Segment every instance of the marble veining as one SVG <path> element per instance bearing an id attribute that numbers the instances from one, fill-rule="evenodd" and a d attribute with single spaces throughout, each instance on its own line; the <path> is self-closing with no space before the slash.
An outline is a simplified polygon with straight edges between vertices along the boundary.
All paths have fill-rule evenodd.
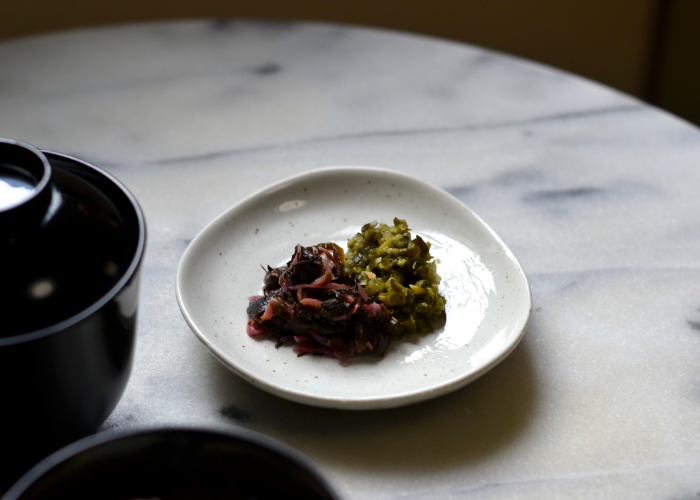
<path id="1" fill-rule="evenodd" d="M 149 239 L 143 270 L 139 324 L 133 374 L 122 400 L 102 428 L 115 430 L 176 424 L 250 428 L 288 443 L 319 464 L 347 499 L 532 499 L 587 498 L 684 500 L 700 496 L 700 287 L 700 196 L 700 130 L 684 121 L 599 84 L 541 65 L 474 47 L 414 35 L 339 25 L 228 20 L 202 20 L 187 22 L 146 23 L 64 32 L 0 43 L 0 134 L 91 161 L 117 176 L 136 195 L 147 217 Z M 352 412 L 308 407 L 269 395 L 230 373 L 196 340 L 178 311 L 174 291 L 175 269 L 186 246 L 207 223 L 247 195 L 286 176 L 331 165 L 368 165 L 400 170 L 442 187 L 476 211 L 514 251 L 530 279 L 535 309 L 523 342 L 498 367 L 468 386 L 437 399 L 398 409 Z"/>
<path id="2" fill-rule="evenodd" d="M 244 424 L 250 422 L 250 415 L 245 411 L 241 409 L 234 405 L 231 405 L 220 408 L 220 414 L 227 418 L 232 420 L 236 422 Z"/>
<path id="3" fill-rule="evenodd" d="M 270 144 L 247 148 L 232 150 L 209 152 L 194 156 L 187 156 L 152 160 L 154 164 L 186 163 L 254 152 L 263 152 L 278 149 L 284 149 L 296 146 L 311 145 L 318 143 L 379 138 L 388 137 L 435 134 L 511 127 L 515 127 L 530 124 L 560 120 L 565 120 L 610 113 L 635 111 L 643 108 L 636 106 L 628 106 L 624 107 L 600 109 L 564 113 L 555 115 L 536 117 L 527 120 L 516 122 L 493 123 L 483 124 L 474 124 L 442 128 L 361 132 L 341 135 L 309 138 L 298 142 L 278 144 Z"/>

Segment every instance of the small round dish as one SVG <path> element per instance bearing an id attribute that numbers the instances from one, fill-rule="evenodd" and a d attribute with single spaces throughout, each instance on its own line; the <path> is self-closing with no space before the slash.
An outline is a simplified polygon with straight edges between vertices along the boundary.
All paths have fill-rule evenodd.
<path id="1" fill-rule="evenodd" d="M 312 171 L 278 182 L 246 198 L 206 226 L 189 245 L 179 263 L 176 281 L 176 293 L 181 312 L 195 334 L 223 364 L 256 386 L 286 399 L 317 406 L 347 409 L 390 408 L 429 399 L 454 390 L 478 378 L 505 358 L 520 342 L 531 315 L 532 301 L 528 281 L 517 259 L 496 234 L 469 208 L 442 190 L 419 179 L 401 173 L 369 167 L 338 167 Z M 264 273 L 260 266 L 275 266 L 288 262 L 296 244 L 309 245 L 331 241 L 346 249 L 347 240 L 369 221 L 392 222 L 395 216 L 406 220 L 413 234 L 418 234 L 431 243 L 431 253 L 437 259 L 441 293 L 446 297 L 446 322 L 429 335 L 405 338 L 391 344 L 383 358 L 362 355 L 345 361 L 313 356 L 298 357 L 285 345 L 276 350 L 274 341 L 251 339 L 246 333 L 248 297 L 260 293 Z"/>

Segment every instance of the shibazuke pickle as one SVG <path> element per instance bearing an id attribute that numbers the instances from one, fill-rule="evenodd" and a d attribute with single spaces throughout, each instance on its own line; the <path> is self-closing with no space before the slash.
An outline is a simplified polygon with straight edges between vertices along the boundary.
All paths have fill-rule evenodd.
<path id="1" fill-rule="evenodd" d="M 439 277 L 430 250 L 430 245 L 418 236 L 412 239 L 405 221 L 394 218 L 394 226 L 373 222 L 363 226 L 362 231 L 349 240 L 347 254 L 335 243 L 324 243 L 308 247 L 297 245 L 287 265 L 277 268 L 267 267 L 264 279 L 263 295 L 250 297 L 247 312 L 249 318 L 247 332 L 252 338 L 266 332 L 278 340 L 277 348 L 286 343 L 296 343 L 294 350 L 298 355 L 313 354 L 347 359 L 366 351 L 383 356 L 392 340 L 406 334 L 433 332 L 432 322 L 445 317 L 445 300 L 438 292 Z"/>

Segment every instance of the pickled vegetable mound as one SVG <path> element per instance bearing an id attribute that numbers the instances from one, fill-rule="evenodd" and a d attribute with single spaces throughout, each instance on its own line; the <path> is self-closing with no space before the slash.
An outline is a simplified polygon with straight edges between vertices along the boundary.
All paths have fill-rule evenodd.
<path id="1" fill-rule="evenodd" d="M 406 221 L 395 218 L 393 227 L 373 222 L 365 225 L 359 233 L 349 240 L 347 254 L 335 243 L 324 243 L 309 247 L 297 245 L 291 258 L 286 265 L 278 268 L 267 267 L 264 279 L 263 295 L 249 297 L 247 334 L 252 337 L 268 334 L 277 339 L 277 348 L 287 343 L 295 343 L 294 352 L 301 356 L 306 354 L 323 355 L 346 359 L 363 352 L 373 352 L 381 356 L 385 353 L 392 339 L 405 334 L 433 332 L 432 322 L 445 317 L 445 299 L 438 292 L 439 277 L 436 271 L 436 264 L 430 253 L 430 245 L 419 236 L 412 239 Z"/>
<path id="2" fill-rule="evenodd" d="M 375 222 L 364 225 L 359 233 L 348 241 L 348 250 L 345 258 L 344 273 L 352 278 L 366 290 L 369 296 L 377 298 L 379 302 L 390 309 L 398 324 L 393 330 L 394 335 L 418 333 L 428 333 L 434 330 L 431 323 L 445 317 L 445 298 L 438 293 L 439 277 L 436 270 L 436 264 L 430 253 L 430 244 L 417 235 L 412 239 L 406 221 L 395 217 L 393 227 Z"/>
<path id="3" fill-rule="evenodd" d="M 356 354 L 368 351 L 383 356 L 391 340 L 391 331 L 397 324 L 388 308 L 368 295 L 363 287 L 343 272 L 344 251 L 332 242 L 309 247 L 296 246 L 294 253 L 286 266 L 275 268 L 268 267 L 264 278 L 263 295 L 250 297 L 247 312 L 249 319 L 247 330 L 249 336 L 254 337 L 267 333 L 277 338 L 277 348 L 286 343 L 295 342 L 294 352 L 301 356 L 307 354 L 325 355 L 338 358 L 350 358 Z"/>

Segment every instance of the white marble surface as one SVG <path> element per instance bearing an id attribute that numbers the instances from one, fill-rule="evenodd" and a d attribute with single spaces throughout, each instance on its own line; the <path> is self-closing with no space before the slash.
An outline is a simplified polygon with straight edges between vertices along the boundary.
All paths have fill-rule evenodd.
<path id="1" fill-rule="evenodd" d="M 325 25 L 198 21 L 124 26 L 40 36 L 0 43 L 0 135 L 87 159 L 113 173 L 131 189 L 145 209 L 149 228 L 134 371 L 122 400 L 103 428 L 119 429 L 171 424 L 243 426 L 285 441 L 318 463 L 348 499 L 531 499 L 588 498 L 684 500 L 700 496 L 700 131 L 683 121 L 595 83 L 520 60 L 472 47 L 401 34 Z M 282 177 L 325 165 L 375 165 L 414 174 L 451 192 L 477 212 L 512 248 L 531 280 L 535 312 L 524 339 L 508 359 L 474 384 L 435 400 L 392 410 L 357 412 L 320 409 L 292 403 L 260 391 L 224 368 L 192 334 L 179 312 L 174 295 L 175 268 L 187 244 L 203 226 L 242 197 Z"/>

